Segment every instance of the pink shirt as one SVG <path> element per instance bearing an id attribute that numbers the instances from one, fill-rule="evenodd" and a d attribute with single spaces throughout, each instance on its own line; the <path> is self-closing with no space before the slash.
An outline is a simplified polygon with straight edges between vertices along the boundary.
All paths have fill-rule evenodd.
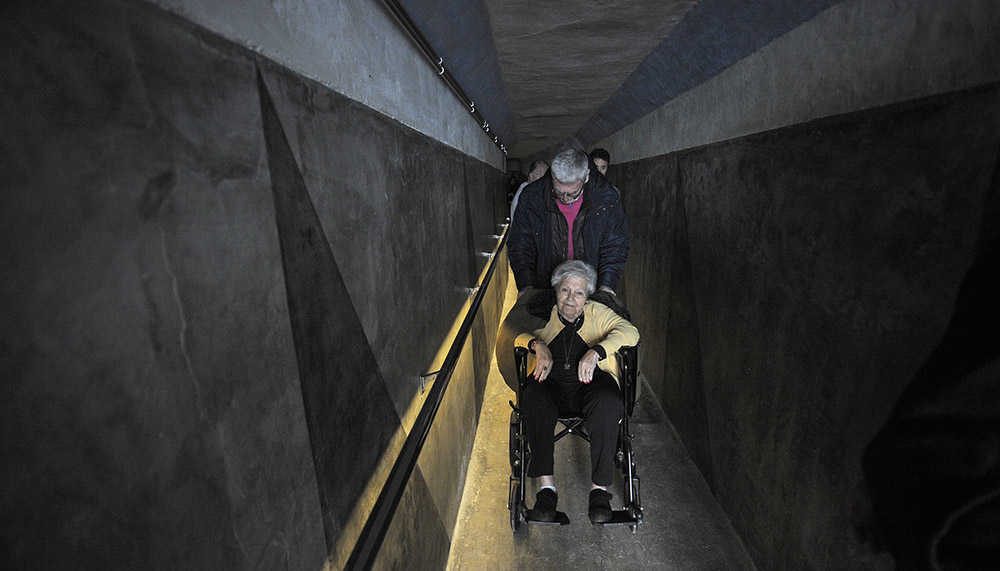
<path id="1" fill-rule="evenodd" d="M 568 243 L 567 260 L 574 259 L 573 230 L 574 221 L 580 210 L 582 203 L 582 192 L 580 197 L 571 204 L 567 205 L 558 200 L 555 200 L 560 211 L 566 219 L 568 228 Z"/>

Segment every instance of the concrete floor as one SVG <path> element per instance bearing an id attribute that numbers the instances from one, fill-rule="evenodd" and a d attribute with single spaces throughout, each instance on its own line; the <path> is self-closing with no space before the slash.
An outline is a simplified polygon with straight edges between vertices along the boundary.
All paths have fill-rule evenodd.
<path id="1" fill-rule="evenodd" d="M 589 449 L 587 443 L 576 437 L 563 438 L 556 446 L 556 480 L 559 491 L 559 509 L 566 512 L 572 523 L 568 526 L 521 526 L 516 535 L 511 531 L 506 501 L 510 471 L 508 456 L 509 401 L 514 397 L 493 362 L 448 563 L 448 569 L 634 569 L 735 570 L 756 569 L 741 542 L 669 422 L 646 386 L 642 392 L 633 417 L 634 444 L 645 520 L 634 535 L 627 526 L 603 527 L 590 525 L 587 515 L 587 495 L 589 488 Z M 622 488 L 620 477 L 613 490 L 612 508 L 621 508 Z M 528 507 L 534 503 L 534 488 L 528 485 Z M 508 292 L 508 310 L 514 295 Z"/>

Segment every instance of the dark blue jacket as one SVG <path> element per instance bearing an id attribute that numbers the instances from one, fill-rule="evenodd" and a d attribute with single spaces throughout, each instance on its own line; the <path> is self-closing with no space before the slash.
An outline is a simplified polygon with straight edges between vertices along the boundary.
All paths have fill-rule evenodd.
<path id="1" fill-rule="evenodd" d="M 567 245 L 567 225 L 552 193 L 553 183 L 550 174 L 523 188 L 513 220 L 508 241 L 508 254 L 518 290 L 528 287 L 549 288 L 552 271 L 565 260 Z M 598 288 L 605 286 L 615 290 L 623 271 L 628 252 L 627 226 L 618 191 L 592 167 L 590 178 L 584 189 L 581 208 L 574 222 L 574 257 L 592 265 L 598 272 Z"/>

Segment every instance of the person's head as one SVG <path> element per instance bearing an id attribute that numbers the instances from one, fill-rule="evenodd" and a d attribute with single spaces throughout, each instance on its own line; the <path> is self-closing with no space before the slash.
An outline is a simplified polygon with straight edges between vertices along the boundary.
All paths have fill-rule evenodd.
<path id="1" fill-rule="evenodd" d="M 572 148 L 562 151 L 552 159 L 551 170 L 554 185 L 553 191 L 557 199 L 566 204 L 574 203 L 583 192 L 584 185 L 589 179 L 589 159 L 586 153 L 577 149 Z"/>
<path id="2" fill-rule="evenodd" d="M 557 310 L 562 317 L 568 321 L 574 321 L 579 317 L 588 298 L 596 289 L 597 274 L 593 267 L 580 260 L 569 260 L 559 265 L 554 271 L 551 279 L 551 283 L 556 293 L 556 300 Z"/>
<path id="3" fill-rule="evenodd" d="M 596 148 L 591 151 L 590 156 L 591 159 L 594 163 L 597 169 L 602 175 L 606 175 L 608 167 L 610 163 L 610 153 L 606 150 L 602 148 Z"/>
<path id="4" fill-rule="evenodd" d="M 528 181 L 533 182 L 543 177 L 549 168 L 547 163 L 542 160 L 537 160 L 532 162 L 530 168 L 528 176 Z"/>

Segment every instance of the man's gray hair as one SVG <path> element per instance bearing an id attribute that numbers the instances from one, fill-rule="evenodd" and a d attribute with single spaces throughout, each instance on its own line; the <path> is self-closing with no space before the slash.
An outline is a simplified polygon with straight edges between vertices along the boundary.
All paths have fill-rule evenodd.
<path id="1" fill-rule="evenodd" d="M 587 154 L 580 150 L 573 148 L 569 148 L 558 153 L 553 159 L 551 163 L 551 172 L 555 179 L 562 183 L 573 183 L 583 179 L 589 174 L 589 158 Z"/>
<path id="2" fill-rule="evenodd" d="M 551 280 L 551 285 L 556 289 L 566 279 L 570 277 L 576 277 L 584 279 L 586 283 L 586 291 L 588 297 L 596 291 L 597 273 L 595 269 L 585 262 L 578 260 L 568 260 L 559 265 L 554 271 Z"/>

